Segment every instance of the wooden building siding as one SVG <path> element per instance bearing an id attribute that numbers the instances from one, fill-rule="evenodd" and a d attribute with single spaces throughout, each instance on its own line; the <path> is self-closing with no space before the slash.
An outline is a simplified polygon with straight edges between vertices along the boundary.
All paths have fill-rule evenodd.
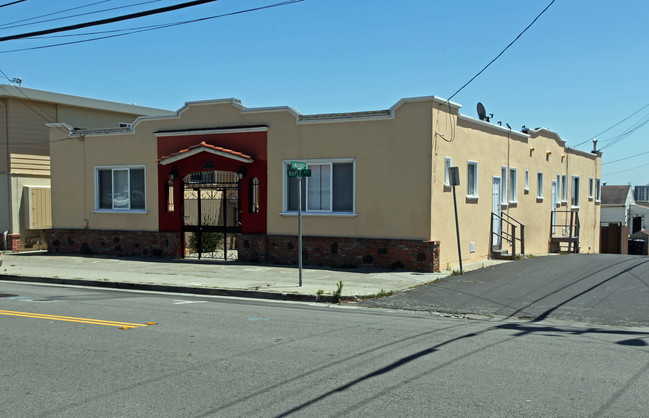
<path id="1" fill-rule="evenodd" d="M 10 174 L 18 175 L 43 176 L 50 176 L 50 159 L 49 155 L 41 155 L 19 154 L 12 153 L 10 156 Z"/>
<path id="2" fill-rule="evenodd" d="M 9 139 L 9 153 L 40 155 L 49 155 L 49 129 L 45 124 L 56 121 L 56 105 L 39 102 L 30 102 L 27 104 L 17 100 L 7 100 L 7 131 Z"/>

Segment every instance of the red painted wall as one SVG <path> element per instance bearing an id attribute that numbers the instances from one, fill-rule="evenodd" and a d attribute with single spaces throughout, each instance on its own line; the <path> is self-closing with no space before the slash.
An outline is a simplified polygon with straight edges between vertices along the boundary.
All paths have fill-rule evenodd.
<path id="1" fill-rule="evenodd" d="M 241 207 L 241 213 L 242 233 L 257 234 L 266 234 L 267 150 L 267 137 L 266 132 L 237 133 L 162 137 L 158 138 L 157 150 L 159 159 L 203 142 L 249 155 L 255 160 L 251 163 L 245 163 L 205 152 L 188 157 L 168 165 L 158 165 L 159 219 L 159 230 L 163 232 L 176 232 L 181 231 L 183 219 L 182 214 L 183 201 L 182 178 L 193 172 L 205 171 L 205 165 L 209 160 L 216 170 L 238 172 L 240 168 L 246 169 L 246 174 L 239 183 L 239 196 Z M 260 203 L 258 213 L 249 213 L 249 199 L 248 186 L 255 176 L 259 181 Z M 174 182 L 174 196 L 175 210 L 169 213 L 167 209 L 167 198 L 169 174 L 172 169 L 177 173 Z"/>

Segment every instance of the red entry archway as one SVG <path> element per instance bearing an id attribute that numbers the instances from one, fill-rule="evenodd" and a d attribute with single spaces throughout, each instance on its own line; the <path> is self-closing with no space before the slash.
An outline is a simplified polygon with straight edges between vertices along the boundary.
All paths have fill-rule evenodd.
<path id="1" fill-rule="evenodd" d="M 175 131 L 160 131 L 155 133 L 158 144 L 158 195 L 159 231 L 164 232 L 181 232 L 183 227 L 183 214 L 181 208 L 184 190 L 181 180 L 192 173 L 214 170 L 220 172 L 232 172 L 238 174 L 239 218 L 241 225 L 241 232 L 245 234 L 266 234 L 267 148 L 267 127 L 263 126 L 249 127 L 194 129 Z"/>

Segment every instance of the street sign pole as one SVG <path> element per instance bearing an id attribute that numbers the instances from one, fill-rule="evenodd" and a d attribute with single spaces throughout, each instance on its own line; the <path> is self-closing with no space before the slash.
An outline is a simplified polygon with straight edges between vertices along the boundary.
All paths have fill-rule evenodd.
<path id="1" fill-rule="evenodd" d="M 456 198 L 456 185 L 460 185 L 459 171 L 459 167 L 449 167 L 449 173 L 448 173 L 451 186 L 452 186 L 453 198 L 455 217 L 456 232 L 457 238 L 458 256 L 459 260 L 460 274 L 463 274 L 463 270 L 461 250 L 460 232 L 459 227 L 457 207 Z"/>
<path id="2" fill-rule="evenodd" d="M 302 186 L 301 188 L 302 180 L 302 176 L 298 174 L 297 178 L 298 182 L 298 254 L 299 276 L 299 286 L 302 287 L 302 198 Z"/>
<path id="3" fill-rule="evenodd" d="M 302 287 L 302 186 L 302 181 L 304 177 L 312 177 L 311 169 L 307 169 L 307 162 L 291 161 L 290 168 L 287 172 L 287 176 L 290 178 L 296 178 L 298 182 L 298 256 L 299 278 L 299 286 Z"/>

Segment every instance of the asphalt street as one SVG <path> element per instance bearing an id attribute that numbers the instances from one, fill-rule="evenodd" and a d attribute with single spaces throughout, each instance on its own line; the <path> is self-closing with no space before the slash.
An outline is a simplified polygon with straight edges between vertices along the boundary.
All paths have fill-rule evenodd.
<path id="1" fill-rule="evenodd" d="M 606 254 L 567 255 L 531 258 L 515 262 L 496 265 L 455 276 L 449 276 L 433 283 L 405 291 L 389 297 L 365 301 L 360 304 L 366 306 L 471 315 L 487 317 L 511 318 L 535 321 L 550 319 L 577 321 L 591 324 L 625 326 L 649 326 L 649 257 Z"/>
<path id="2" fill-rule="evenodd" d="M 565 321 L 477 320 L 446 318 L 426 312 L 371 309 L 345 304 L 300 303 L 65 286 L 5 281 L 0 282 L 0 346 L 3 388 L 0 393 L 3 415 L 18 417 L 60 417 L 83 416 L 110 417 L 305 416 L 428 416 L 451 417 L 482 416 L 569 416 L 573 417 L 644 416 L 649 408 L 649 364 L 648 355 L 649 328 L 582 326 Z"/>

